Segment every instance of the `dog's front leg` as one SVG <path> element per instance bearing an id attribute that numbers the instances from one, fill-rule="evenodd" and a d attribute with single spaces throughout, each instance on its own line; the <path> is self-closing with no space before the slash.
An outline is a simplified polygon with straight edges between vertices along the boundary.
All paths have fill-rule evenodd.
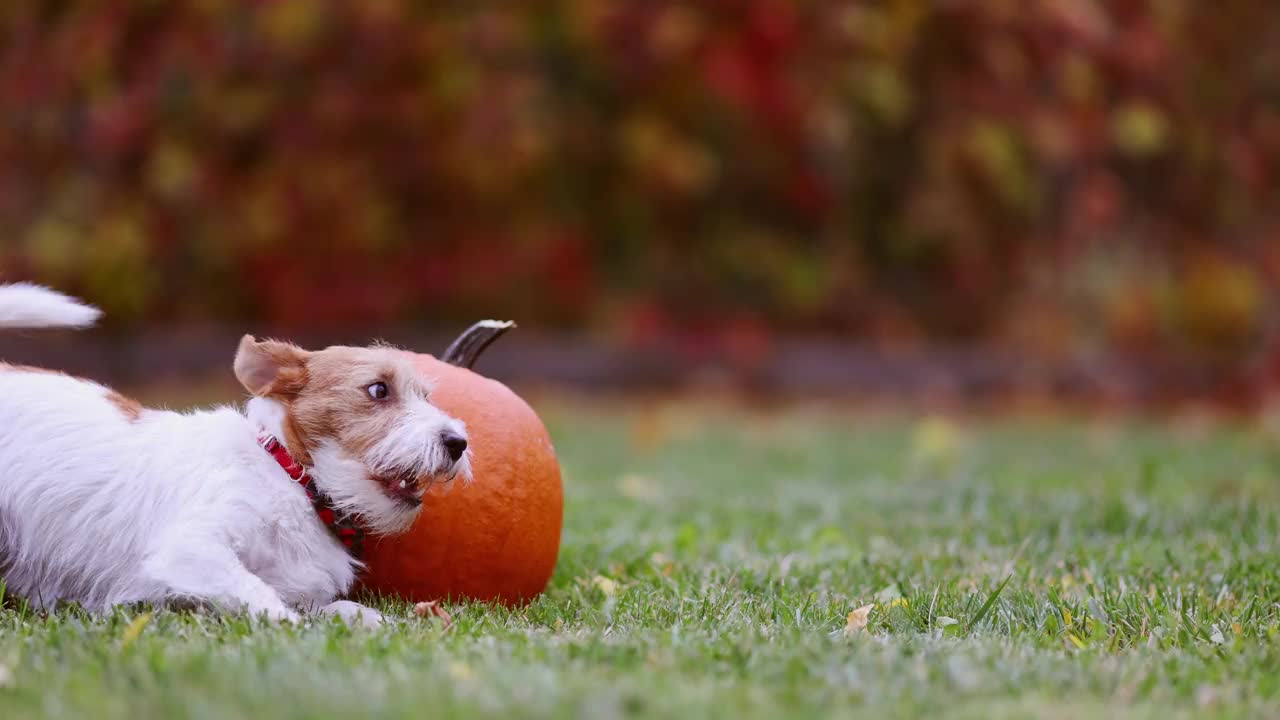
<path id="1" fill-rule="evenodd" d="M 246 611 L 255 616 L 265 616 L 271 620 L 297 620 L 299 615 L 284 604 L 278 593 L 257 576 L 250 572 L 230 549 L 214 545 L 198 548 L 167 549 L 153 556 L 145 565 L 145 572 L 150 580 L 160 585 L 165 600 L 192 601 L 213 606 L 224 611 Z"/>
<path id="2" fill-rule="evenodd" d="M 351 601 L 341 600 L 317 608 L 319 614 L 341 617 L 348 625 L 354 626 L 358 625 L 368 628 L 376 628 L 383 624 L 384 618 L 382 614 L 376 610 Z"/>

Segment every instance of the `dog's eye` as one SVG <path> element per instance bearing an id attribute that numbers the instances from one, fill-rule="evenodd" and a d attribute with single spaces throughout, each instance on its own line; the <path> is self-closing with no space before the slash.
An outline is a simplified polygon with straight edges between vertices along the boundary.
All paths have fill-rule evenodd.
<path id="1" fill-rule="evenodd" d="M 368 394 L 375 400 L 382 400 L 387 398 L 389 394 L 389 390 L 387 384 L 384 382 L 377 382 L 368 386 L 367 389 Z"/>

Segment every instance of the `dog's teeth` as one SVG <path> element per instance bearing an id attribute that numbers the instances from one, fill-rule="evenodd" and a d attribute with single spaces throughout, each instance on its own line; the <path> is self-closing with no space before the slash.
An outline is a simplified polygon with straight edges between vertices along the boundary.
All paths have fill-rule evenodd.
<path id="1" fill-rule="evenodd" d="M 399 485 L 400 489 L 404 489 L 407 487 L 407 483 L 405 480 L 401 480 Z"/>

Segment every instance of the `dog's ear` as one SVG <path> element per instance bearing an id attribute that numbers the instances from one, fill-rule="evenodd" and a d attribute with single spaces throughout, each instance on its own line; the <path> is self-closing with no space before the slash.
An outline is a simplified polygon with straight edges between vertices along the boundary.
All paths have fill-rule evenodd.
<path id="1" fill-rule="evenodd" d="M 290 397 L 300 392 L 307 380 L 306 363 L 309 353 L 292 344 L 273 340 L 258 341 L 251 335 L 245 335 L 240 342 L 234 363 L 234 371 L 237 378 L 251 394 L 261 397 Z"/>

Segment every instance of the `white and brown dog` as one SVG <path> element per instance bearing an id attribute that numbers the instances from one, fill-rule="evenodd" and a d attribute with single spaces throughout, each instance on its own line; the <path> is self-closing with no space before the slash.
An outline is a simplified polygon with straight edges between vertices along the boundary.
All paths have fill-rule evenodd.
<path id="1" fill-rule="evenodd" d="M 404 532 L 420 514 L 422 494 L 430 484 L 470 476 L 465 426 L 430 403 L 430 386 L 401 351 L 383 347 L 334 347 L 310 353 L 291 344 L 245 336 L 234 360 L 235 375 L 252 396 L 244 409 L 222 408 L 186 414 L 146 409 L 97 383 L 42 369 L 0 364 L 0 574 L 9 592 L 45 609 L 60 601 L 74 601 L 93 611 L 135 602 L 192 605 L 293 620 L 308 612 L 332 613 L 374 625 L 382 620 L 376 611 L 337 598 L 349 590 L 361 565 L 357 553 L 364 534 Z M 0 286 L 0 328 L 75 328 L 93 325 L 100 312 L 44 287 L 21 285 Z"/>

